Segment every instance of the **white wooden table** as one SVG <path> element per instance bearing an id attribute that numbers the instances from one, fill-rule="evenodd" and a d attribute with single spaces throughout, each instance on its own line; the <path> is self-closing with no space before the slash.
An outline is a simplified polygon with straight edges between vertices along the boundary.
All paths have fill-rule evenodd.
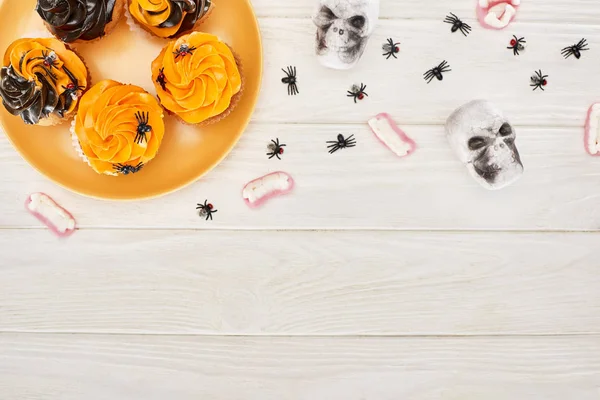
<path id="1" fill-rule="evenodd" d="M 592 0 L 523 0 L 519 21 L 504 32 L 484 31 L 474 19 L 474 0 L 382 0 L 382 19 L 360 65 L 349 73 L 321 69 L 313 55 L 314 28 L 309 18 L 315 0 L 253 0 L 265 41 L 265 76 L 260 102 L 251 126 L 230 156 L 207 177 L 180 192 L 152 201 L 118 203 L 90 200 L 59 188 L 28 166 L 3 136 L 0 143 L 0 399 L 116 400 L 120 399 L 385 400 L 411 399 L 596 400 L 600 397 L 600 160 L 584 154 L 582 128 L 588 105 L 600 99 L 600 3 Z M 454 108 L 474 98 L 487 98 L 501 107 L 517 126 L 518 142 L 526 171 L 523 179 L 501 192 L 480 189 L 454 157 L 443 135 L 442 123 Z M 59 241 L 22 209 L 26 195 L 37 190 L 49 193 L 77 217 L 81 229 L 67 241 Z M 287 170 L 298 181 L 295 193 L 252 212 L 239 199 L 243 183 L 273 170 Z M 383 110 L 390 112 L 420 147 L 410 159 L 399 160 L 374 139 L 364 122 Z M 475 28 L 468 38 L 449 32 L 449 25 L 441 22 L 449 11 L 462 17 Z M 358 147 L 328 155 L 325 145 L 339 133 L 356 135 Z M 454 69 L 443 82 L 424 83 L 422 73 L 445 59 Z M 301 95 L 288 98 L 280 68 L 296 65 Z M 560 49 L 586 37 L 592 49 L 579 60 L 561 58 Z M 195 214 L 195 204 L 208 198 L 219 210 L 213 222 L 205 222 Z M 384 60 L 379 49 L 388 36 L 402 43 L 398 60 Z M 356 105 L 344 95 L 351 83 L 367 83 L 368 99 Z M 282 161 L 266 159 L 266 144 L 275 137 L 288 145 Z M 529 74 L 540 68 L 550 76 L 547 91 L 530 91 Z M 506 49 L 512 35 L 525 36 L 530 47 L 518 58 Z"/>

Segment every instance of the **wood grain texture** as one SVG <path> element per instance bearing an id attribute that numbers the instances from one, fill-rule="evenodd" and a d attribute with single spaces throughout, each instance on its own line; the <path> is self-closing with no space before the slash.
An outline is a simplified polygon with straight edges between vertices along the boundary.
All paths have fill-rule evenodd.
<path id="1" fill-rule="evenodd" d="M 467 39 L 461 33 L 452 34 L 442 15 L 439 21 L 383 20 L 370 40 L 360 63 L 351 71 L 336 71 L 319 66 L 314 53 L 315 28 L 309 19 L 261 19 L 260 24 L 266 53 L 273 56 L 265 58 L 265 77 L 255 119 L 261 122 L 362 123 L 375 114 L 386 111 L 405 124 L 442 124 L 454 109 L 473 99 L 484 98 L 495 103 L 506 112 L 514 124 L 532 126 L 583 126 L 588 106 L 600 100 L 600 80 L 590 75 L 600 63 L 600 42 L 600 25 L 568 25 L 557 28 L 555 24 L 522 24 L 508 31 L 491 31 L 478 27 L 475 21 L 466 19 L 474 28 Z M 297 66 L 300 95 L 290 98 L 281 82 L 282 68 L 288 65 Z M 579 41 L 584 36 L 592 48 L 579 59 L 563 59 L 560 50 Z M 452 69 L 441 82 L 436 80 L 429 84 L 422 78 L 425 72 L 443 61 L 447 60 Z M 367 84 L 368 97 L 357 105 L 345 95 L 352 85 L 361 83 Z M 381 47 L 389 36 L 401 44 L 397 60 L 383 58 Z M 507 48 L 513 34 L 526 38 L 528 47 L 518 58 Z M 530 78 L 539 69 L 549 76 L 545 92 L 531 90 Z"/>
<path id="2" fill-rule="evenodd" d="M 600 10 L 592 0 L 576 0 L 566 2 L 562 0 L 527 0 L 522 2 L 519 13 L 518 18 L 508 30 L 520 28 L 523 23 L 530 22 L 548 22 L 562 26 L 569 23 L 584 24 L 598 24 L 600 16 Z M 447 1 L 421 0 L 381 0 L 380 10 L 382 19 L 406 19 L 413 20 L 422 19 L 440 20 L 451 11 L 463 18 L 466 19 L 475 17 L 475 8 L 476 0 Z M 292 1 L 270 0 L 251 0 L 258 16 L 265 17 L 304 18 L 312 15 L 317 4 L 318 0 L 298 0 Z M 478 23 L 473 25 L 479 27 Z"/>
<path id="3" fill-rule="evenodd" d="M 373 335 L 532 334 L 600 333 L 600 276 L 597 272 L 597 234 L 414 233 L 382 232 L 219 232 L 82 230 L 62 243 L 46 232 L 37 230 L 22 231 L 0 230 L 0 279 L 0 331 L 53 332 L 211 334 Z"/>
<path id="4" fill-rule="evenodd" d="M 0 177 L 0 227 L 37 227 L 41 225 L 23 209 L 23 202 L 30 192 L 45 191 L 73 213 L 82 228 L 286 229 L 349 229 L 360 228 L 411 229 L 564 230 L 598 230 L 600 226 L 600 207 L 598 193 L 600 158 L 587 156 L 583 148 L 583 133 L 581 128 L 517 128 L 517 142 L 526 170 L 522 180 L 501 192 L 490 192 L 478 186 L 450 150 L 441 126 L 405 126 L 408 135 L 415 139 L 419 147 L 415 155 L 400 160 L 377 140 L 366 125 L 291 125 L 252 124 L 237 147 L 223 163 L 201 181 L 173 195 L 150 201 L 122 203 L 91 200 L 59 189 L 25 164 L 4 138 L 0 138 L 0 163 L 6 167 Z M 284 170 L 295 178 L 297 186 L 293 194 L 272 200 L 259 210 L 251 210 L 242 202 L 241 191 L 243 185 L 253 179 L 275 170 Z M 355 134 L 357 147 L 340 151 L 332 155 L 327 153 L 326 140 L 335 140 L 338 133 Z M 206 222 L 197 216 L 195 206 L 208 198 L 219 211 L 212 221 Z M 268 160 L 266 146 L 275 137 L 288 145 L 282 160 Z"/>
<path id="5" fill-rule="evenodd" d="M 0 391 L 5 399 L 34 400 L 58 399 L 65 400 L 162 400 L 170 397 L 180 400 L 205 398 L 216 400 L 252 399 L 271 400 L 359 400 L 370 399 L 385 400 L 408 399 L 414 400 L 467 399 L 508 400 L 520 399 L 537 400 L 597 400 L 600 380 L 600 341 L 598 337 L 527 338 L 223 338 L 76 335 L 4 335 L 0 336 Z"/>

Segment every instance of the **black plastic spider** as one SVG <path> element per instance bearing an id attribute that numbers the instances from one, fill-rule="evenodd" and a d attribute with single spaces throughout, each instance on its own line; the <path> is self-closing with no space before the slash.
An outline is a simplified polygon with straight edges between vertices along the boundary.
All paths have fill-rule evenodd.
<path id="1" fill-rule="evenodd" d="M 512 49 L 515 56 L 519 55 L 519 51 L 523 51 L 525 49 L 525 45 L 526 41 L 524 37 L 518 38 L 516 37 L 518 36 L 513 35 L 513 39 L 511 39 L 510 44 L 510 46 L 506 48 L 508 49 Z"/>
<path id="2" fill-rule="evenodd" d="M 580 59 L 581 57 L 581 52 L 589 50 L 587 41 L 584 37 L 582 40 L 581 40 L 576 44 L 563 48 L 561 52 L 565 59 L 571 57 L 569 56 L 574 55 L 576 59 Z"/>
<path id="3" fill-rule="evenodd" d="M 534 87 L 533 91 L 537 90 L 539 87 L 543 92 L 544 90 L 544 86 L 546 86 L 548 82 L 547 82 L 546 78 L 548 78 L 548 75 L 543 75 L 541 70 L 535 72 L 535 75 L 531 77 L 531 82 L 530 87 Z"/>
<path id="4" fill-rule="evenodd" d="M 159 70 L 159 74 L 156 80 L 156 81 L 161 87 L 165 92 L 166 90 L 166 78 L 164 72 L 164 68 L 162 68 Z"/>
<path id="5" fill-rule="evenodd" d="M 43 60 L 43 64 L 45 67 L 57 69 L 58 57 L 54 51 L 49 52 L 45 50 L 42 51 L 42 56 L 40 57 L 35 57 L 31 59 L 34 60 Z"/>
<path id="6" fill-rule="evenodd" d="M 189 54 L 190 55 L 194 54 L 192 53 L 198 48 L 194 47 L 189 47 L 189 45 L 184 43 L 176 51 L 172 53 L 175 54 L 175 60 L 176 62 L 179 57 L 184 57 Z"/>
<path id="7" fill-rule="evenodd" d="M 357 85 L 353 85 L 351 89 L 351 91 L 347 91 L 348 94 L 347 97 L 352 97 L 354 98 L 354 102 L 357 103 L 357 99 L 359 100 L 363 100 L 365 96 L 369 96 L 368 95 L 364 90 L 366 89 L 366 85 L 365 85 L 361 83 L 360 87 Z"/>
<path id="8" fill-rule="evenodd" d="M 287 76 L 281 79 L 282 83 L 284 83 L 288 85 L 288 95 L 294 95 L 299 94 L 299 91 L 297 85 L 297 80 L 296 67 L 288 66 L 287 71 L 283 69 L 282 70 L 286 75 Z"/>
<path id="9" fill-rule="evenodd" d="M 326 147 L 329 149 L 329 153 L 332 154 L 340 149 L 346 148 L 355 147 L 356 141 L 353 137 L 355 136 L 351 134 L 348 138 L 344 138 L 343 134 L 339 134 L 336 141 L 327 141 L 326 143 L 330 145 Z"/>
<path id="10" fill-rule="evenodd" d="M 145 165 L 141 162 L 134 166 L 132 165 L 117 164 L 113 165 L 113 169 L 117 172 L 122 174 L 125 175 L 133 174 L 139 172 L 143 167 Z"/>
<path id="11" fill-rule="evenodd" d="M 282 148 L 286 146 L 285 144 L 281 144 L 279 143 L 279 139 L 277 138 L 275 142 L 275 140 L 271 140 L 271 142 L 273 142 L 268 145 L 268 149 L 271 151 L 266 155 L 270 156 L 269 159 L 276 157 L 280 160 L 281 160 L 280 155 L 284 154 L 284 149 Z"/>
<path id="12" fill-rule="evenodd" d="M 447 16 L 443 22 L 448 23 L 453 25 L 451 29 L 453 33 L 459 30 L 462 32 L 465 37 L 469 34 L 472 28 L 467 24 L 460 20 L 455 14 L 451 13 Z"/>
<path id="13" fill-rule="evenodd" d="M 443 73 L 451 71 L 450 66 L 445 60 L 437 66 L 429 70 L 425 73 L 424 74 L 424 78 L 427 82 L 429 84 L 436 77 L 439 81 L 443 80 Z"/>
<path id="14" fill-rule="evenodd" d="M 208 204 L 208 200 L 205 200 L 204 204 L 200 203 L 198 203 L 196 209 L 198 210 L 200 217 L 202 217 L 206 216 L 206 220 L 209 220 L 207 219 L 213 220 L 212 214 L 217 212 L 219 210 L 215 210 L 213 205 L 209 203 Z"/>
<path id="15" fill-rule="evenodd" d="M 397 58 L 396 55 L 400 50 L 401 49 L 397 46 L 401 43 L 394 43 L 393 39 L 392 38 L 388 38 L 386 43 L 383 44 L 382 49 L 385 53 L 384 52 L 383 56 L 387 56 L 386 59 L 388 59 L 393 56 L 395 58 Z"/>
<path id="16" fill-rule="evenodd" d="M 146 134 L 152 131 L 152 127 L 148 125 L 149 119 L 149 112 L 144 113 L 139 111 L 135 114 L 138 125 L 134 141 L 139 144 L 147 140 Z"/>
<path id="17" fill-rule="evenodd" d="M 74 75 L 67 67 L 63 66 L 63 69 L 71 81 L 67 86 L 61 85 L 63 89 L 66 89 L 63 93 L 70 97 L 73 101 L 79 97 L 79 92 L 85 89 L 85 86 L 80 86 L 78 80 Z"/>

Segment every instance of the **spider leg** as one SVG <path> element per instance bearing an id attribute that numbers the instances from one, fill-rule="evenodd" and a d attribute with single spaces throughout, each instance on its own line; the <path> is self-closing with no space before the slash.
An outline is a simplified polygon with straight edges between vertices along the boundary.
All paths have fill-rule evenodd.
<path id="1" fill-rule="evenodd" d="M 330 151 L 329 149 L 329 154 L 333 154 L 335 152 L 340 149 L 340 147 L 337 143 Z"/>
<path id="2" fill-rule="evenodd" d="M 444 22 L 452 24 L 456 23 L 458 19 L 455 17 L 446 16 Z M 453 15 L 452 12 L 451 14 Z"/>
<path id="3" fill-rule="evenodd" d="M 297 73 L 296 67 L 294 65 L 293 69 L 294 77 L 296 77 Z"/>
<path id="4" fill-rule="evenodd" d="M 293 84 L 293 88 L 295 92 L 296 95 L 299 94 L 299 90 L 296 84 Z"/>
<path id="5" fill-rule="evenodd" d="M 287 76 L 288 77 L 289 77 L 289 73 L 285 70 L 283 68 L 281 69 Z"/>

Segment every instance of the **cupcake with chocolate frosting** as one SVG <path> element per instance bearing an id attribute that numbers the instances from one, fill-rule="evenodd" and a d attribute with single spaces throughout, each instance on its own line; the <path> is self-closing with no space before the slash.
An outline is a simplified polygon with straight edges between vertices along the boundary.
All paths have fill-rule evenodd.
<path id="1" fill-rule="evenodd" d="M 139 86 L 124 84 L 110 80 L 103 80 L 92 87 L 81 99 L 78 112 L 72 125 L 72 138 L 74 146 L 83 160 L 99 174 L 117 176 L 137 173 L 156 156 L 163 139 L 165 128 L 163 119 L 164 111 L 155 98 Z"/>
<path id="2" fill-rule="evenodd" d="M 242 76 L 239 63 L 228 45 L 219 40 L 215 35 L 199 32 L 194 32 L 170 42 L 152 64 L 152 78 L 162 106 L 188 124 L 201 124 L 205 125 L 219 121 L 228 115 L 238 103 L 242 93 Z"/>
<path id="3" fill-rule="evenodd" d="M 72 117 L 75 113 L 80 96 L 87 89 L 89 80 L 88 71 L 84 63 L 77 54 L 70 50 L 59 40 L 52 38 L 29 39 L 16 40 L 9 47 L 4 55 L 3 64 L 0 70 L 0 95 L 4 106 L 11 114 L 21 117 L 26 124 L 46 126 L 56 125 Z"/>
<path id="4" fill-rule="evenodd" d="M 134 20 L 145 30 L 161 38 L 174 38 L 191 31 L 197 26 L 206 20 L 213 9 L 213 0 L 129 0 L 129 11 Z"/>
<path id="5" fill-rule="evenodd" d="M 110 32 L 116 25 L 123 15 L 126 0 L 38 0 L 36 9 L 50 32 L 57 38 L 66 43 L 83 42 L 93 41 L 101 38 Z"/>

